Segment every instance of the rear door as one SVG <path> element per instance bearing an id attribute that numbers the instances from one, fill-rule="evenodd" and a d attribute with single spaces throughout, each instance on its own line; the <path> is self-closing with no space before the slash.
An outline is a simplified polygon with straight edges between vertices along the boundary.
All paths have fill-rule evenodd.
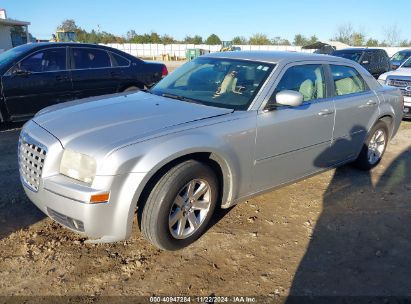
<path id="1" fill-rule="evenodd" d="M 67 47 L 50 47 L 50 48 L 39 50 L 29 55 L 23 59 L 14 66 L 2 77 L 3 93 L 8 111 L 14 120 L 20 117 L 31 116 L 44 107 L 72 99 L 72 85 L 70 79 L 70 74 L 67 68 Z"/>
<path id="2" fill-rule="evenodd" d="M 257 133 L 255 153 L 253 182 L 256 190 L 264 190 L 305 176 L 329 166 L 328 150 L 331 142 L 335 113 L 333 101 L 329 96 L 325 70 L 323 64 L 298 64 L 285 67 L 285 72 L 279 76 L 279 81 L 269 101 L 275 102 L 276 94 L 284 90 L 291 90 L 300 92 L 305 97 L 302 105 L 297 107 L 277 106 L 271 111 L 259 111 L 257 118 Z"/>
<path id="3" fill-rule="evenodd" d="M 117 92 L 116 72 L 112 67 L 111 58 L 106 50 L 92 47 L 71 47 L 71 71 L 74 95 L 76 99 L 113 93 Z"/>
<path id="4" fill-rule="evenodd" d="M 376 95 L 368 86 L 361 74 L 351 65 L 330 65 L 330 71 L 332 79 L 335 107 L 336 111 L 332 153 L 333 162 L 336 163 L 350 159 L 357 156 L 367 135 L 367 131 L 371 128 L 379 113 L 379 101 Z"/>

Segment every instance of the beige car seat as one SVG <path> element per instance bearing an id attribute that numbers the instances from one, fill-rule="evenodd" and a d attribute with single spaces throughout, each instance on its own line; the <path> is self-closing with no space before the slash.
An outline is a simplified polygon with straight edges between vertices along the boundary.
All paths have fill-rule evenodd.
<path id="1" fill-rule="evenodd" d="M 360 91 L 360 87 L 355 82 L 352 78 L 348 77 L 346 78 L 345 78 L 335 81 L 336 91 L 337 95 L 342 95 L 349 94 L 351 93 Z"/>
<path id="2" fill-rule="evenodd" d="M 302 82 L 300 86 L 299 91 L 304 97 L 304 99 L 302 100 L 307 101 L 313 99 L 315 89 L 313 81 L 309 79 L 308 79 L 303 82 Z"/>

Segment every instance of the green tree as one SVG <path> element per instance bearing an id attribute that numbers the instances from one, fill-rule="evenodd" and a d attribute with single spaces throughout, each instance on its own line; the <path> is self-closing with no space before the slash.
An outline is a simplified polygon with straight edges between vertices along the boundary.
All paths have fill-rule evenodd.
<path id="1" fill-rule="evenodd" d="M 307 44 L 312 44 L 318 41 L 318 38 L 314 35 L 312 36 L 311 36 L 309 40 L 308 39 Z"/>
<path id="2" fill-rule="evenodd" d="M 78 27 L 73 19 L 65 19 L 57 28 L 57 30 L 72 31 L 73 31 L 77 32 L 80 28 Z"/>
<path id="3" fill-rule="evenodd" d="M 370 38 L 369 38 L 366 43 L 366 46 L 371 47 L 375 47 L 379 45 L 379 44 L 378 40 Z"/>
<path id="4" fill-rule="evenodd" d="M 161 39 L 162 43 L 165 44 L 172 44 L 176 42 L 176 40 L 171 36 L 166 34 L 162 36 Z"/>
<path id="5" fill-rule="evenodd" d="M 303 46 L 308 44 L 308 41 L 306 37 L 300 34 L 296 34 L 294 38 L 293 43 L 296 46 Z"/>
<path id="6" fill-rule="evenodd" d="M 259 33 L 254 33 L 249 39 L 249 44 L 254 45 L 270 45 L 271 43 L 271 42 L 265 34 Z"/>
<path id="7" fill-rule="evenodd" d="M 248 44 L 248 42 L 246 38 L 242 36 L 237 36 L 232 39 L 232 43 L 236 45 L 244 45 Z"/>
<path id="8" fill-rule="evenodd" d="M 193 36 L 195 37 L 188 36 L 187 35 L 183 41 L 184 43 L 191 44 L 202 44 L 203 42 L 203 40 L 201 36 L 197 35 Z"/>
<path id="9" fill-rule="evenodd" d="M 205 40 L 206 44 L 211 45 L 217 45 L 221 44 L 221 40 L 216 34 L 212 34 Z"/>
<path id="10" fill-rule="evenodd" d="M 365 38 L 363 33 L 358 32 L 353 32 L 350 39 L 350 44 L 354 46 L 360 46 L 364 45 Z"/>

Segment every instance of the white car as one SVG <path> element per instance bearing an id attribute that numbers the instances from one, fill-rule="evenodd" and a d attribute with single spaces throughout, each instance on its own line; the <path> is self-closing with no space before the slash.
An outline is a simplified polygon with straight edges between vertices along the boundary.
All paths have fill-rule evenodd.
<path id="1" fill-rule="evenodd" d="M 411 58 L 410 58 L 402 64 L 397 70 L 392 71 L 382 74 L 378 79 L 379 82 L 384 85 L 388 85 L 400 88 L 404 98 L 404 118 L 411 118 Z"/>

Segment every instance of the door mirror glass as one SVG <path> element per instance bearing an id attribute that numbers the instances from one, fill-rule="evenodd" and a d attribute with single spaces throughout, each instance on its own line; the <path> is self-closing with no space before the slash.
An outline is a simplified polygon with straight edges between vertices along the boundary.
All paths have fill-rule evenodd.
<path id="1" fill-rule="evenodd" d="M 304 97 L 302 93 L 296 91 L 290 90 L 283 90 L 276 94 L 276 103 L 280 105 L 296 107 L 299 106 L 303 103 Z"/>
<path id="2" fill-rule="evenodd" d="M 27 70 L 21 68 L 17 68 L 13 70 L 13 74 L 17 76 L 27 76 L 31 74 L 31 72 Z"/>

